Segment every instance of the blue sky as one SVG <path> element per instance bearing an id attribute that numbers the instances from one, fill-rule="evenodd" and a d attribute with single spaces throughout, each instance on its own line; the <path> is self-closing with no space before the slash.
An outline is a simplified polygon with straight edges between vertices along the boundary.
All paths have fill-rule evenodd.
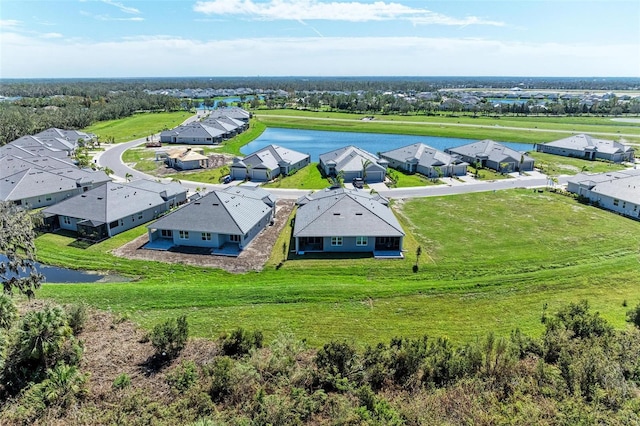
<path id="1" fill-rule="evenodd" d="M 2 0 L 0 7 L 0 78 L 69 77 L 256 76 L 573 76 L 623 76 L 640 77 L 640 0 L 566 0 L 544 1 L 510 0 L 497 1 L 473 0 L 424 1 L 410 0 L 179 0 Z"/>

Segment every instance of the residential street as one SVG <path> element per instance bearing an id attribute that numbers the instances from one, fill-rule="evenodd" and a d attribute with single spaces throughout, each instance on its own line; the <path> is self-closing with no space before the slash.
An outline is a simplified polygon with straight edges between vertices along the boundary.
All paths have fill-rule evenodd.
<path id="1" fill-rule="evenodd" d="M 549 181 L 546 176 L 537 172 L 531 172 L 529 176 L 513 174 L 514 178 L 494 181 L 477 181 L 472 178 L 466 178 L 462 181 L 448 178 L 443 179 L 446 183 L 442 185 L 437 185 L 421 187 L 388 189 L 385 184 L 373 184 L 368 186 L 388 198 L 407 198 L 452 195 L 476 192 L 484 192 L 517 188 L 531 188 L 548 186 Z M 146 138 L 141 138 L 132 141 L 109 146 L 105 146 L 105 151 L 99 153 L 93 158 L 99 166 L 110 168 L 113 172 L 114 177 L 118 180 L 124 181 L 128 173 L 134 179 L 144 179 L 157 180 L 157 177 L 140 172 L 130 167 L 122 162 L 122 153 L 131 148 L 146 143 Z M 270 188 L 266 189 L 280 199 L 296 199 L 309 192 L 309 190 L 293 189 L 280 189 Z M 207 184 L 185 180 L 181 180 L 181 185 L 194 192 L 198 187 L 207 191 L 224 188 L 238 183 L 226 184 Z M 560 185 L 565 184 L 570 176 L 560 176 L 557 181 Z M 186 120 L 184 124 L 197 120 L 201 116 L 200 113 Z"/>

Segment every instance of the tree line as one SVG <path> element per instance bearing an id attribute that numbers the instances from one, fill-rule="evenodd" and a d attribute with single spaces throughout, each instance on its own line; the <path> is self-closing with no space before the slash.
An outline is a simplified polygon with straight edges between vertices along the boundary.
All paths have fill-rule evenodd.
<path id="1" fill-rule="evenodd" d="M 26 135 L 34 134 L 52 127 L 68 129 L 82 129 L 96 122 L 127 117 L 139 111 L 176 111 L 184 108 L 179 99 L 164 95 L 153 95 L 140 91 L 109 93 L 95 97 L 87 96 L 60 96 L 38 97 L 24 97 L 12 102 L 0 102 L 0 146 Z"/>

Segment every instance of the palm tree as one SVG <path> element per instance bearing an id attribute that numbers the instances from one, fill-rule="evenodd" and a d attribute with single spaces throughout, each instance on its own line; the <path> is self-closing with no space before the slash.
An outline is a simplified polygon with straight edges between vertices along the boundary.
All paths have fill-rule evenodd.
<path id="1" fill-rule="evenodd" d="M 366 181 L 367 173 L 367 169 L 372 163 L 372 161 L 368 159 L 364 159 L 366 160 L 361 160 L 362 162 L 362 178 L 365 183 Z"/>
<path id="2" fill-rule="evenodd" d="M 133 177 L 133 175 L 127 172 L 125 175 L 125 180 L 128 182 L 130 182 Z"/>
<path id="3" fill-rule="evenodd" d="M 63 309 L 57 306 L 55 307 L 47 307 L 40 311 L 33 311 L 26 314 L 23 319 L 18 335 L 19 348 L 21 357 L 25 360 L 35 360 L 46 368 L 49 366 L 50 362 L 56 358 L 58 353 L 65 343 L 72 335 L 72 331 L 67 322 L 67 316 Z"/>

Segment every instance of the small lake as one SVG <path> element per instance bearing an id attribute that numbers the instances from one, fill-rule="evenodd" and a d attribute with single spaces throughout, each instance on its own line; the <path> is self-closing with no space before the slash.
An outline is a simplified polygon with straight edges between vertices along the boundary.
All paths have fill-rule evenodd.
<path id="1" fill-rule="evenodd" d="M 44 282 L 49 283 L 90 283 L 102 280 L 106 276 L 88 272 L 44 265 L 36 263 L 36 270 L 45 276 Z M 0 253 L 0 262 L 3 262 L 7 260 L 6 256 Z"/>
<path id="2" fill-rule="evenodd" d="M 326 153 L 345 146 L 353 145 L 374 154 L 391 150 L 416 143 L 422 143 L 443 151 L 447 148 L 456 147 L 477 141 L 477 139 L 469 139 L 425 136 L 348 132 L 323 131 L 276 128 L 269 127 L 256 139 L 241 148 L 241 154 L 248 155 L 268 145 L 274 144 L 311 155 L 311 161 L 317 162 L 320 154 Z M 533 151 L 533 144 L 502 142 L 519 151 Z"/>

